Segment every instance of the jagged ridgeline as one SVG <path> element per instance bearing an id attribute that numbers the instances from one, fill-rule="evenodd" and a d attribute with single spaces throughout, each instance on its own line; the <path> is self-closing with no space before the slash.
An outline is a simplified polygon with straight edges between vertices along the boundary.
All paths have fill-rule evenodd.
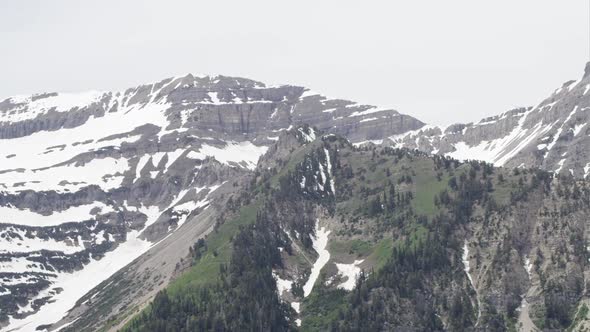
<path id="1" fill-rule="evenodd" d="M 315 331 L 376 331 L 380 330 L 455 331 L 475 330 L 492 331 L 581 328 L 586 324 L 587 304 L 585 275 L 588 258 L 586 221 L 590 206 L 590 188 L 586 182 L 533 169 L 495 168 L 483 162 L 461 162 L 444 156 L 431 156 L 412 150 L 372 146 L 356 147 L 336 135 L 318 136 L 312 128 L 302 127 L 286 132 L 260 161 L 258 167 L 227 200 L 226 209 L 217 217 L 214 231 L 188 248 L 186 269 L 165 289 L 159 292 L 152 303 L 129 320 L 130 311 L 110 322 L 109 328 L 128 320 L 122 331 L 279 331 L 292 330 Z"/>

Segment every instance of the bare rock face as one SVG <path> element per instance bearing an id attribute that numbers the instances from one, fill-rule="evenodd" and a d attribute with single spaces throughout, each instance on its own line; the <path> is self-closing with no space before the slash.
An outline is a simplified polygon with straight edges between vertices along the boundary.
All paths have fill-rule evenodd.
<path id="1" fill-rule="evenodd" d="M 390 136 L 385 142 L 399 147 L 416 148 L 431 153 L 448 155 L 460 159 L 473 159 L 484 160 L 498 166 L 517 167 L 537 167 L 557 173 L 570 173 L 578 178 L 587 178 L 590 174 L 590 112 L 590 79 L 587 65 L 585 74 L 581 80 L 566 82 L 549 97 L 534 107 L 515 109 L 497 116 L 486 118 L 476 123 L 454 125 L 444 128 L 426 126 L 416 131 L 400 135 Z"/>
<path id="2" fill-rule="evenodd" d="M 0 103 L 0 325 L 9 329 L 48 328 L 79 302 L 77 308 L 89 307 L 100 298 L 99 294 L 78 302 L 86 293 L 138 257 L 144 257 L 138 265 L 153 270 L 155 280 L 150 285 L 154 291 L 164 286 L 176 269 L 161 267 L 141 254 L 167 252 L 165 256 L 177 262 L 191 243 L 208 232 L 214 222 L 210 208 L 223 192 L 231 192 L 234 182 L 254 170 L 260 157 L 290 128 L 311 123 L 316 129 L 306 127 L 306 135 L 313 135 L 317 130 L 344 135 L 354 142 L 380 139 L 420 128 L 424 123 L 392 110 L 383 110 L 342 100 L 331 100 L 296 86 L 268 87 L 257 81 L 227 76 L 201 77 L 186 75 L 117 92 L 91 92 L 76 94 L 49 93 L 8 98 Z M 176 252 L 171 251 L 171 238 L 180 241 Z M 135 294 L 141 289 L 124 287 L 127 294 Z"/>

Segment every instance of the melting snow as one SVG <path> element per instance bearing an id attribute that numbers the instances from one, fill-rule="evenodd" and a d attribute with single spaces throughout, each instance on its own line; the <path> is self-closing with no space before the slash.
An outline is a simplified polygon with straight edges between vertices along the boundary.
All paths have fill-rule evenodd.
<path id="1" fill-rule="evenodd" d="M 208 92 L 208 95 L 210 99 L 213 104 L 219 104 L 220 102 L 219 98 L 218 97 L 218 93 L 216 92 Z"/>
<path id="2" fill-rule="evenodd" d="M 372 107 L 367 110 L 363 111 L 356 111 L 350 114 L 348 117 L 354 117 L 367 115 L 375 113 L 387 111 L 390 112 L 396 112 L 393 110 L 389 110 L 379 109 L 375 107 Z"/>
<path id="3" fill-rule="evenodd" d="M 319 96 L 319 94 L 307 89 L 307 90 L 304 91 L 300 97 L 300 99 L 301 99 L 312 96 Z"/>
<path id="4" fill-rule="evenodd" d="M 356 284 L 357 279 L 361 272 L 361 268 L 357 266 L 365 260 L 356 260 L 351 264 L 341 264 L 335 263 L 340 275 L 347 279 L 347 280 L 336 287 L 349 291 L 353 290 Z"/>
<path id="5" fill-rule="evenodd" d="M 476 298 L 478 306 L 478 314 L 476 323 L 476 327 L 478 325 L 481 314 L 481 305 L 479 301 L 479 297 L 477 293 L 477 289 L 474 284 L 473 280 L 470 274 L 470 269 L 469 252 L 468 243 L 466 240 L 463 247 L 462 261 L 464 266 L 464 270 L 469 280 L 472 287 L 476 294 Z"/>
<path id="6" fill-rule="evenodd" d="M 318 254 L 318 258 L 314 264 L 309 278 L 303 287 L 304 293 L 304 297 L 306 297 L 310 294 L 319 275 L 321 270 L 330 259 L 330 253 L 326 248 L 328 241 L 328 235 L 331 233 L 324 227 L 319 228 L 319 220 L 317 220 L 315 227 L 315 235 L 312 239 L 313 247 Z"/>
<path id="7" fill-rule="evenodd" d="M 300 303 L 298 302 L 291 302 L 291 306 L 299 315 L 300 311 Z M 301 319 L 296 319 L 295 322 L 297 326 L 301 326 Z"/>
<path id="8" fill-rule="evenodd" d="M 463 252 L 462 259 L 464 266 L 464 270 L 467 275 L 470 282 L 473 288 L 476 289 L 472 278 L 470 274 L 470 269 L 469 252 L 467 240 L 464 244 L 463 248 Z"/>
<path id="9" fill-rule="evenodd" d="M 572 82 L 567 86 L 568 90 L 569 91 L 573 90 L 581 81 L 582 80 L 577 80 Z"/>
<path id="10" fill-rule="evenodd" d="M 332 173 L 332 166 L 329 151 L 326 149 L 324 149 L 324 150 L 326 157 L 327 165 L 326 165 L 330 179 L 330 185 L 332 193 L 335 195 L 335 191 L 336 189 L 335 185 L 335 181 L 334 177 Z"/>
<path id="11" fill-rule="evenodd" d="M 533 266 L 528 256 L 525 256 L 524 265 L 524 267 L 528 275 L 529 279 L 531 279 L 531 275 Z"/>
<path id="12" fill-rule="evenodd" d="M 147 163 L 149 161 L 151 156 L 146 154 L 147 155 L 142 156 L 138 162 L 136 168 L 136 173 L 135 171 L 136 177 L 136 179 L 140 177 L 141 173 L 141 172 Z"/>
<path id="13" fill-rule="evenodd" d="M 365 140 L 367 141 L 356 142 L 358 143 L 354 143 L 352 144 L 356 147 L 364 146 L 363 145 L 371 143 L 377 145 L 381 145 L 383 142 L 383 140 Z"/>
<path id="14" fill-rule="evenodd" d="M 66 210 L 53 212 L 51 215 L 45 216 L 31 211 L 27 209 L 21 210 L 14 207 L 0 207 L 0 223 L 6 223 L 30 226 L 54 226 L 62 224 L 66 222 L 82 221 L 94 219 L 90 212 L 95 209 L 100 209 L 101 213 L 106 213 L 114 211 L 112 207 L 108 206 L 101 202 L 94 202 L 94 203 L 72 207 Z"/>
<path id="15" fill-rule="evenodd" d="M 41 307 L 37 313 L 20 320 L 11 318 L 9 323 L 8 330 L 15 329 L 19 329 L 34 330 L 38 325 L 51 324 L 60 319 L 74 306 L 78 299 L 88 292 L 107 278 L 136 258 L 148 250 L 152 244 L 138 238 L 139 232 L 134 231 L 127 234 L 129 240 L 120 244 L 115 250 L 106 253 L 102 259 L 98 260 L 93 260 L 81 270 L 73 273 L 61 273 L 57 281 L 48 288 L 40 293 L 36 298 L 41 298 L 49 295 L 52 290 L 56 288 L 63 288 L 61 292 L 52 296 L 54 302 L 48 303 Z"/>
<path id="16" fill-rule="evenodd" d="M 96 184 L 107 190 L 120 186 L 122 176 L 115 176 L 129 169 L 127 160 L 123 158 L 118 159 L 112 158 L 95 159 L 77 168 L 74 164 L 51 167 L 70 160 L 81 154 L 96 151 L 108 147 L 120 145 L 124 142 L 132 142 L 137 140 L 139 136 L 131 136 L 109 140 L 98 141 L 96 138 L 128 133 L 140 126 L 149 123 L 165 128 L 168 124 L 164 111 L 169 108 L 169 104 L 163 103 L 153 103 L 142 106 L 138 105 L 124 106 L 123 96 L 119 96 L 116 101 L 121 106 L 117 112 L 107 112 L 103 117 L 91 117 L 83 125 L 72 128 L 63 128 L 57 131 L 40 131 L 24 137 L 0 140 L 0 157 L 2 161 L 2 168 L 0 176 L 0 186 L 6 191 L 18 191 L 24 188 L 15 185 L 26 182 L 26 188 L 38 191 L 49 190 L 78 190 L 82 185 Z M 63 179 L 72 183 L 62 185 Z M 108 178 L 102 178 L 106 174 L 113 176 Z M 81 184 L 71 184 L 78 181 Z"/>
<path id="17" fill-rule="evenodd" d="M 119 244 L 115 250 L 106 253 L 102 259 L 98 260 L 93 259 L 82 270 L 71 273 L 59 273 L 56 281 L 52 283 L 50 287 L 40 293 L 36 298 L 40 298 L 50 295 L 54 288 L 63 288 L 62 292 L 52 296 L 52 302 L 41 307 L 39 312 L 20 320 L 11 319 L 9 323 L 9 329 L 32 329 L 39 325 L 54 323 L 67 313 L 83 295 L 145 252 L 157 243 L 151 243 L 139 238 L 141 231 L 133 231 L 126 234 L 128 240 Z M 0 270 L 5 271 L 10 270 L 16 272 L 47 272 L 44 270 L 33 267 L 31 261 L 16 260 L 12 258 L 11 262 L 4 262 L 0 264 Z M 150 206 L 136 209 L 145 214 L 148 219 L 143 229 L 156 222 L 161 213 L 159 207 Z M 169 206 L 174 206 L 183 198 L 187 190 L 178 194 L 177 199 Z M 211 192 L 219 186 L 212 186 Z"/>
<path id="18" fill-rule="evenodd" d="M 0 184 L 4 184 L 3 191 L 16 192 L 26 189 L 38 191 L 49 191 L 54 190 L 58 192 L 69 191 L 76 191 L 85 186 L 92 185 L 97 185 L 106 191 L 119 187 L 123 179 L 122 174 L 129 168 L 127 159 L 103 158 L 105 159 L 94 159 L 82 166 L 77 166 L 73 164 L 40 170 L 11 171 L 0 175 Z"/>
<path id="19" fill-rule="evenodd" d="M 291 290 L 293 282 L 285 279 L 281 279 L 275 271 L 273 271 L 272 274 L 277 284 L 277 289 L 279 296 L 282 296 L 283 292 Z"/>
<path id="20" fill-rule="evenodd" d="M 26 231 L 13 228 L 8 228 L 0 232 L 0 236 L 4 234 L 8 231 L 18 234 L 21 238 L 13 237 L 6 238 L 0 237 L 0 253 L 5 252 L 31 252 L 45 250 L 61 251 L 65 254 L 72 254 L 81 251 L 85 249 L 81 241 L 75 241 L 76 239 L 69 238 L 70 246 L 64 241 L 57 241 L 52 238 L 47 239 L 43 239 L 36 237 L 30 238 L 26 237 Z M 96 236 L 96 243 L 99 244 L 104 240 L 104 236 L 99 233 Z"/>
<path id="21" fill-rule="evenodd" d="M 259 158 L 269 149 L 265 146 L 257 146 L 248 141 L 243 142 L 230 142 L 223 148 L 214 147 L 204 143 L 198 152 L 192 150 L 187 156 L 188 158 L 197 159 L 204 159 L 207 157 L 213 157 L 218 161 L 222 163 L 229 164 L 233 163 L 238 164 L 245 162 L 248 168 L 252 170 L 255 169 Z"/>
<path id="22" fill-rule="evenodd" d="M 566 159 L 564 157 L 563 160 L 562 158 L 558 164 L 558 168 L 555 171 L 556 174 L 559 174 L 561 171 L 565 163 Z"/>
<path id="23" fill-rule="evenodd" d="M 586 125 L 586 123 L 582 123 L 584 124 L 579 124 L 574 127 L 573 129 L 574 137 L 577 136 Z"/>
<path id="24" fill-rule="evenodd" d="M 482 141 L 478 146 L 469 146 L 464 142 L 460 142 L 455 145 L 456 151 L 447 154 L 447 155 L 460 160 L 475 159 L 482 160 L 502 166 L 536 138 L 550 130 L 552 125 L 543 126 L 541 122 L 532 128 L 528 129 L 523 128 L 524 122 L 531 110 L 522 115 L 516 127 L 506 136 L 492 141 Z"/>
<path id="25" fill-rule="evenodd" d="M 366 118 L 361 120 L 360 123 L 367 122 L 377 120 L 380 118 L 374 117 L 371 118 Z"/>
<path id="26" fill-rule="evenodd" d="M 552 142 L 548 144 L 548 150 L 551 150 L 556 143 L 560 136 L 563 130 L 564 125 L 566 124 L 577 111 L 578 110 L 578 106 L 576 105 L 566 119 L 562 124 L 553 138 Z"/>
<path id="27" fill-rule="evenodd" d="M 88 92 L 76 93 L 60 93 L 54 96 L 44 97 L 37 99 L 33 97 L 37 96 L 18 96 L 10 98 L 13 103 L 25 103 L 28 108 L 22 107 L 16 107 L 15 112 L 5 113 L 0 116 L 0 122 L 15 122 L 33 119 L 39 115 L 46 113 L 50 110 L 54 109 L 59 112 L 66 112 L 77 107 L 84 107 L 100 100 L 101 97 L 105 95 L 103 92 L 95 91 L 86 91 Z"/>

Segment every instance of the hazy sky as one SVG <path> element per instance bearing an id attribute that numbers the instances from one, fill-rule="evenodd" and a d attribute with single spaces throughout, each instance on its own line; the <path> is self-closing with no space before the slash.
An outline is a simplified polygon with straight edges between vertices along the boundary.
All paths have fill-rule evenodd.
<path id="1" fill-rule="evenodd" d="M 588 57 L 588 0 L 427 0 L 348 1 L 344 0 L 251 1 L 170 1 L 134 1 L 124 0 L 78 1 L 17 0 L 0 2 L 0 97 L 50 91 L 110 90 L 128 87 L 186 73 L 221 74 L 247 77 L 270 84 L 301 84 L 326 95 L 395 109 L 433 124 L 474 121 L 515 107 L 534 105 L 564 82 L 581 76 Z"/>

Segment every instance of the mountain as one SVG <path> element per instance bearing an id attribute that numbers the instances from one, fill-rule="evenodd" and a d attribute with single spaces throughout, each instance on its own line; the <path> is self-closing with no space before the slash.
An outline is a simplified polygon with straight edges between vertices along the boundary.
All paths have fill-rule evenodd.
<path id="1" fill-rule="evenodd" d="M 187 75 L 118 92 L 52 93 L 12 97 L 0 102 L 0 288 L 0 325 L 7 330 L 34 330 L 56 322 L 77 304 L 89 307 L 101 297 L 97 293 L 80 304 L 80 298 L 130 263 L 139 264 L 153 279 L 143 281 L 139 296 L 118 299 L 120 306 L 152 296 L 169 281 L 177 270 L 175 264 L 185 254 L 190 242 L 210 232 L 215 222 L 210 206 L 221 205 L 226 195 L 234 191 L 235 181 L 255 169 L 259 158 L 276 142 L 281 133 L 294 126 L 310 123 L 322 130 L 346 136 L 353 142 L 377 139 L 423 127 L 422 122 L 392 110 L 383 110 L 349 101 L 328 99 L 297 86 L 267 87 L 260 82 L 234 77 L 198 77 Z"/>
<path id="2" fill-rule="evenodd" d="M 443 128 L 427 125 L 409 115 L 343 100 L 329 99 L 300 86 L 268 86 L 252 80 L 225 76 L 176 77 L 118 92 L 54 93 L 12 97 L 0 102 L 0 326 L 7 331 L 60 330 L 64 331 L 227 330 L 433 330 L 513 330 L 519 326 L 554 330 L 588 326 L 586 289 L 587 235 L 585 219 L 589 208 L 588 112 L 589 68 L 580 82 L 569 82 L 538 106 L 514 110 L 473 124 L 458 124 Z"/>
<path id="3" fill-rule="evenodd" d="M 484 160 L 498 166 L 515 167 L 535 167 L 558 173 L 570 173 L 578 178 L 587 178 L 590 174 L 590 92 L 590 62 L 582 78 L 576 81 L 569 81 L 536 106 L 512 110 L 497 116 L 486 118 L 476 123 L 450 125 L 445 128 L 433 126 L 424 126 L 419 130 L 399 135 L 393 135 L 384 140 L 384 144 L 388 144 L 398 147 L 416 148 L 430 153 L 441 154 L 460 159 L 471 159 Z"/>
<path id="4" fill-rule="evenodd" d="M 188 266 L 166 289 L 158 292 L 150 306 L 139 311 L 123 312 L 106 325 L 108 330 L 135 331 L 259 330 L 272 331 L 462 331 L 559 330 L 587 327 L 589 323 L 587 291 L 588 232 L 586 216 L 590 210 L 590 182 L 528 168 L 496 168 L 483 161 L 462 162 L 449 157 L 428 155 L 419 151 L 379 146 L 356 147 L 337 135 L 319 133 L 304 127 L 286 131 L 261 159 L 255 172 L 248 175 L 228 198 L 212 232 L 191 244 L 184 259 Z M 72 331 L 87 328 L 82 318 L 71 326 Z"/>

